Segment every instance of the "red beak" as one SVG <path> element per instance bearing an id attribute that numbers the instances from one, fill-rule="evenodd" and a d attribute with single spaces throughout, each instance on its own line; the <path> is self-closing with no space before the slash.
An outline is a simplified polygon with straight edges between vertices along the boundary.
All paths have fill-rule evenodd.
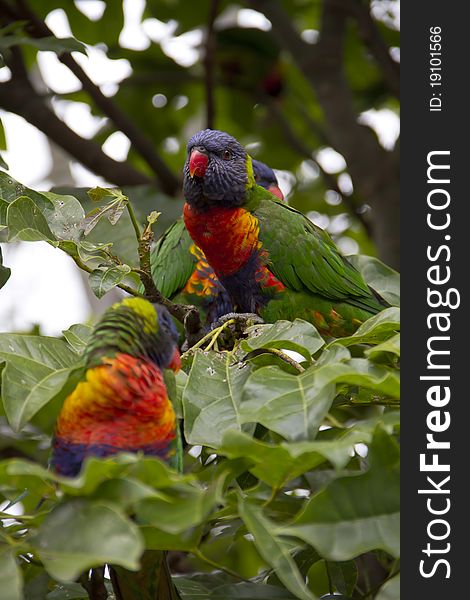
<path id="1" fill-rule="evenodd" d="M 195 176 L 199 177 L 203 177 L 205 174 L 209 160 L 207 154 L 205 154 L 196 149 L 191 152 L 189 164 L 189 170 L 191 178 Z"/>
<path id="2" fill-rule="evenodd" d="M 168 368 L 172 369 L 174 372 L 178 372 L 181 368 L 181 360 L 179 351 L 177 347 L 176 347 L 174 351 L 173 355 L 169 364 L 168 363 Z"/>
<path id="3" fill-rule="evenodd" d="M 274 185 L 273 185 L 268 188 L 268 191 L 278 197 L 279 199 L 284 200 L 284 196 L 282 192 L 278 186 Z"/>

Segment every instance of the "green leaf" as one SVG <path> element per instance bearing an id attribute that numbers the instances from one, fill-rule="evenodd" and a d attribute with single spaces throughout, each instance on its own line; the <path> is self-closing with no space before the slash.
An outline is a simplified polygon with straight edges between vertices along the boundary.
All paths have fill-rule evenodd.
<path id="1" fill-rule="evenodd" d="M 58 586 L 53 591 L 48 593 L 45 597 L 46 600 L 88 600 L 89 596 L 85 589 L 78 583 L 66 583 Z"/>
<path id="2" fill-rule="evenodd" d="M 45 214 L 49 227 L 57 239 L 62 240 L 70 240 L 78 242 L 81 238 L 83 234 L 83 230 L 82 225 L 85 214 L 80 202 L 73 196 L 69 195 L 60 195 L 50 192 L 44 192 L 43 195 L 51 201 L 53 209 L 45 209 Z"/>
<path id="3" fill-rule="evenodd" d="M 287 447 L 262 442 L 240 432 L 228 430 L 224 435 L 221 447 L 216 451 L 222 455 L 231 458 L 248 458 L 253 462 L 253 466 L 249 469 L 256 477 L 274 487 L 280 488 L 286 483 L 304 472 L 321 464 L 326 459 L 314 451 L 309 455 L 305 454 L 297 458 L 293 457 Z"/>
<path id="4" fill-rule="evenodd" d="M 117 188 L 105 188 L 98 186 L 94 188 L 90 189 L 87 193 L 90 199 L 94 202 L 100 202 L 106 198 L 111 197 L 117 199 L 121 199 L 124 197 L 121 191 Z"/>
<path id="5" fill-rule="evenodd" d="M 355 473 L 336 479 L 312 498 L 291 525 L 278 528 L 278 533 L 297 537 L 312 545 L 327 559 L 338 561 L 351 559 L 362 553 L 381 548 L 394 556 L 399 556 L 399 508 L 400 504 L 399 453 L 397 444 L 385 431 L 379 428 L 376 433 L 370 447 L 370 469 L 365 473 Z"/>
<path id="6" fill-rule="evenodd" d="M 48 515 L 40 527 L 37 536 L 34 540 L 40 559 L 51 576 L 60 581 L 74 580 L 86 569 L 107 563 L 119 565 L 131 570 L 137 570 L 139 566 L 139 559 L 144 549 L 142 537 L 136 525 L 114 507 L 77 500 L 59 505 Z"/>
<path id="7" fill-rule="evenodd" d="M 109 291 L 121 283 L 126 277 L 130 273 L 131 269 L 128 265 L 118 265 L 110 267 L 101 267 L 94 270 L 89 277 L 89 283 L 93 292 L 97 298 L 101 298 Z"/>
<path id="8" fill-rule="evenodd" d="M 372 360 L 376 360 L 385 353 L 389 353 L 400 357 L 400 334 L 397 334 L 392 337 L 381 343 L 365 351 L 365 355 Z"/>
<path id="9" fill-rule="evenodd" d="M 19 430 L 48 402 L 62 389 L 72 371 L 79 365 L 79 359 L 64 341 L 53 338 L 15 334 L 0 334 L 0 358 L 8 363 L 2 373 L 2 395 L 5 411 L 10 424 L 15 430 Z"/>
<path id="10" fill-rule="evenodd" d="M 93 230 L 103 216 L 106 216 L 111 225 L 115 225 L 121 216 L 128 203 L 128 198 L 118 189 L 109 189 L 97 187 L 87 192 L 92 201 L 100 201 L 109 196 L 114 198 L 102 207 L 94 209 L 86 215 L 83 224 L 84 234 L 87 235 Z"/>
<path id="11" fill-rule="evenodd" d="M 93 497 L 102 501 L 115 503 L 124 508 L 132 507 L 135 503 L 148 498 L 162 497 L 154 488 L 128 476 L 126 479 L 108 479 L 103 481 L 93 493 Z"/>
<path id="12" fill-rule="evenodd" d="M 8 164 L 5 161 L 1 153 L 0 154 L 0 167 L 6 170 L 10 169 L 9 168 Z"/>
<path id="13" fill-rule="evenodd" d="M 241 430 L 240 407 L 242 388 L 251 371 L 250 367 L 243 363 L 235 363 L 232 354 L 205 353 L 198 350 L 195 355 L 182 397 L 184 414 L 185 439 L 191 444 L 199 444 L 215 447 L 219 447 L 224 432 L 230 429 Z"/>
<path id="14" fill-rule="evenodd" d="M 42 600 L 47 597 L 50 587 L 51 579 L 42 566 L 30 564 L 27 566 L 23 566 L 24 588 L 24 600 Z"/>
<path id="15" fill-rule="evenodd" d="M 393 306 L 400 306 L 400 278 L 399 274 L 376 258 L 363 255 L 356 255 L 354 256 L 348 256 L 348 260 L 361 272 L 366 282 L 382 296 L 386 300 Z"/>
<path id="16" fill-rule="evenodd" d="M 321 560 L 314 562 L 309 569 L 307 576 L 309 589 L 314 593 L 319 596 L 329 592 L 330 586 L 328 573 L 325 559 L 321 559 Z"/>
<path id="17" fill-rule="evenodd" d="M 64 337 L 75 352 L 81 354 L 84 350 L 92 333 L 93 328 L 87 325 L 81 324 L 74 324 L 67 330 L 61 331 Z"/>
<path id="18" fill-rule="evenodd" d="M 169 534 L 180 534 L 191 528 L 202 524 L 218 502 L 221 482 L 219 481 L 207 489 L 190 485 L 181 485 L 171 489 L 167 489 L 161 498 L 149 498 L 138 503 L 135 508 L 136 515 L 140 524 L 154 526 Z"/>
<path id="19" fill-rule="evenodd" d="M 354 344 L 376 344 L 385 340 L 394 335 L 400 328 L 400 309 L 396 307 L 391 307 L 380 312 L 364 322 L 352 336 L 341 338 L 332 343 L 340 345 L 347 346 Z"/>
<path id="20" fill-rule="evenodd" d="M 9 549 L 2 548 L 0 551 L 0 592 L 3 598 L 10 600 L 23 600 L 23 595 L 22 588 L 23 588 L 21 571 L 14 555 Z"/>
<path id="21" fill-rule="evenodd" d="M 98 262 L 98 265 L 109 261 L 109 255 L 108 253 L 112 244 L 110 243 L 96 244 L 85 241 L 76 242 L 71 240 L 61 240 L 53 244 L 63 251 L 73 257 L 78 258 L 83 262 L 89 265 L 92 263 L 96 265 Z"/>
<path id="22" fill-rule="evenodd" d="M 249 532 L 253 535 L 255 545 L 263 559 L 276 570 L 276 574 L 285 587 L 301 600 L 315 600 L 316 597 L 309 591 L 293 559 L 290 554 L 287 545 L 274 533 L 275 525 L 264 514 L 260 507 L 251 504 L 241 497 L 238 503 L 239 512 Z"/>
<path id="23" fill-rule="evenodd" d="M 132 199 L 134 209 L 139 223 L 144 223 L 148 214 L 157 207 L 162 213 L 157 222 L 153 227 L 156 237 L 164 232 L 175 220 L 181 216 L 182 206 L 182 201 L 165 195 L 154 185 L 132 186 L 123 188 L 122 194 Z M 122 262 L 128 264 L 138 264 L 138 257 L 136 235 L 128 211 L 124 211 L 117 226 L 112 226 L 107 218 L 99 219 L 98 223 L 86 238 L 88 242 L 96 246 L 104 240 L 112 244 L 113 254 L 119 257 Z M 70 194 L 78 199 L 86 213 L 96 208 L 84 188 L 58 187 L 53 190 L 60 194 Z M 104 191 L 117 193 L 121 190 L 109 190 Z M 86 243 L 82 241 L 80 247 L 84 247 Z"/>
<path id="24" fill-rule="evenodd" d="M 11 269 L 7 267 L 3 266 L 3 257 L 1 247 L 0 249 L 0 289 L 3 287 L 8 280 L 11 274 Z"/>
<path id="25" fill-rule="evenodd" d="M 7 148 L 5 131 L 2 119 L 0 119 L 0 150 L 6 150 Z"/>
<path id="26" fill-rule="evenodd" d="M 400 388 L 399 373 L 397 370 L 374 364 L 366 359 L 354 358 L 347 361 L 336 363 L 329 363 L 318 368 L 316 372 L 317 386 L 320 387 L 332 383 L 339 383 L 362 387 L 375 391 L 380 395 L 389 396 L 393 398 L 400 398 Z M 311 367 L 308 371 L 314 371 L 316 367 Z"/>
<path id="27" fill-rule="evenodd" d="M 175 582 L 183 600 L 200 600 L 204 599 L 213 600 L 293 600 L 297 597 L 292 595 L 282 587 L 258 583 L 245 582 L 234 584 L 225 584 L 221 585 L 215 580 L 213 586 L 210 586 L 207 577 L 201 583 L 200 578 L 178 577 Z"/>
<path id="28" fill-rule="evenodd" d="M 273 366 L 267 366 L 259 369 L 250 376 L 244 387 L 242 401 L 240 405 L 240 418 L 242 423 L 259 423 L 290 440 L 313 439 L 333 401 L 335 393 L 335 386 L 329 381 L 319 378 L 312 368 L 297 376 L 283 371 Z"/>
<path id="29" fill-rule="evenodd" d="M 7 489 L 17 493 L 24 493 L 25 488 L 30 492 L 38 494 L 39 498 L 43 495 L 50 494 L 54 495 L 54 489 L 50 482 L 56 480 L 56 476 L 52 472 L 45 469 L 39 465 L 29 461 L 14 458 L 0 462 L 0 481 L 2 484 L 2 489 Z"/>
<path id="30" fill-rule="evenodd" d="M 7 210 L 6 223 L 9 229 L 9 241 L 18 240 L 30 241 L 51 240 L 55 239 L 43 214 L 36 204 L 28 197 L 22 196 L 10 203 Z"/>
<path id="31" fill-rule="evenodd" d="M 358 576 L 358 569 L 356 563 L 352 561 L 338 562 L 329 562 L 328 565 L 331 580 L 337 591 L 346 596 L 352 595 L 354 588 L 355 588 Z"/>
<path id="32" fill-rule="evenodd" d="M 0 198 L 7 204 L 8 204 L 21 197 L 26 196 L 32 200 L 41 211 L 47 208 L 53 209 L 53 205 L 49 199 L 46 196 L 27 187 L 15 180 L 10 175 L 0 170 Z M 6 224 L 6 211 L 5 214 L 1 214 L 0 224 Z"/>
<path id="33" fill-rule="evenodd" d="M 151 225 L 155 224 L 162 213 L 157 211 L 152 211 L 147 217 L 147 221 L 149 225 Z"/>
<path id="34" fill-rule="evenodd" d="M 20 431 L 42 407 L 58 394 L 64 387 L 75 367 L 69 367 L 52 371 L 35 381 L 33 376 L 29 374 L 25 375 L 23 371 L 11 363 L 8 363 L 3 371 L 2 380 L 4 406 L 10 425 L 14 431 Z"/>
<path id="35" fill-rule="evenodd" d="M 379 591 L 376 597 L 376 600 L 400 600 L 400 574 L 393 577 L 384 584 Z"/>
<path id="36" fill-rule="evenodd" d="M 295 600 L 296 596 L 291 595 L 287 590 L 282 587 L 259 583 L 244 582 L 233 584 L 221 584 L 216 575 L 208 575 L 202 576 L 198 574 L 191 577 L 177 577 L 174 581 L 183 600 L 200 600 L 204 599 L 213 600 Z"/>
<path id="37" fill-rule="evenodd" d="M 174 376 L 175 384 L 175 397 L 170 396 L 177 416 L 179 418 L 183 418 L 183 414 L 182 399 L 184 389 L 187 383 L 188 376 L 183 370 L 179 370 Z"/>
<path id="38" fill-rule="evenodd" d="M 85 46 L 80 42 L 74 38 L 57 38 L 53 36 L 38 38 L 31 38 L 24 35 L 9 35 L 0 37 L 0 49 L 4 50 L 13 46 L 31 46 L 42 51 L 52 51 L 59 55 L 65 52 L 79 52 L 86 54 Z"/>
<path id="39" fill-rule="evenodd" d="M 248 435 L 231 429 L 224 434 L 221 447 L 217 449 L 218 454 L 232 458 L 248 458 L 254 465 L 249 469 L 256 477 L 274 487 L 280 488 L 303 473 L 313 469 L 328 460 L 338 469 L 343 468 L 350 459 L 350 452 L 356 443 L 370 441 L 371 433 L 365 429 L 342 432 L 340 436 L 330 440 L 306 442 L 273 444 L 257 440 Z"/>
<path id="40" fill-rule="evenodd" d="M 311 361 L 311 356 L 324 345 L 324 341 L 314 326 L 307 322 L 297 318 L 294 322 L 286 321 L 278 321 L 272 325 L 268 324 L 258 325 L 248 328 L 247 333 L 249 337 L 241 343 L 242 349 L 248 352 L 261 348 L 271 348 L 291 350 L 297 352 L 303 356 L 307 361 Z"/>
<path id="41" fill-rule="evenodd" d="M 105 481 L 125 475 L 155 490 L 173 485 L 177 482 L 184 481 L 184 477 L 175 472 L 167 465 L 155 458 L 142 458 L 135 454 L 124 453 L 105 459 L 100 459 L 93 457 L 86 459 L 79 475 L 75 479 L 65 478 L 59 478 L 61 488 L 66 494 L 82 496 L 94 493 Z"/>
<path id="42" fill-rule="evenodd" d="M 146 548 L 150 550 L 173 550 L 189 552 L 196 549 L 204 532 L 204 525 L 196 527 L 191 527 L 177 534 L 168 533 L 157 527 L 143 526 L 140 530 L 144 538 Z"/>

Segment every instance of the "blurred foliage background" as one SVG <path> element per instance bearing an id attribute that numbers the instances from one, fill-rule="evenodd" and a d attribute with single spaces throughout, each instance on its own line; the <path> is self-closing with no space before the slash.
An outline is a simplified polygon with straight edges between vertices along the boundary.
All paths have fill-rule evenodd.
<path id="1" fill-rule="evenodd" d="M 344 252 L 376 255 L 396 269 L 399 261 L 398 186 L 399 3 L 392 0 L 253 0 L 237 4 L 224 0 L 189 2 L 174 0 L 100 1 L 0 0 L 1 30 L 0 47 L 5 65 L 0 72 L 0 108 L 22 117 L 46 135 L 54 153 L 47 184 L 77 186 L 73 166 L 79 163 L 111 185 L 126 186 L 130 197 L 147 198 L 147 206 L 163 210 L 169 198 L 176 207 L 170 214 L 169 221 L 181 208 L 181 173 L 187 139 L 196 131 L 207 126 L 228 131 L 248 147 L 252 155 L 276 169 L 291 204 L 305 212 L 321 226 L 329 230 Z M 86 44 L 86 49 L 69 39 L 70 35 Z M 141 188 L 133 194 L 129 186 Z"/>

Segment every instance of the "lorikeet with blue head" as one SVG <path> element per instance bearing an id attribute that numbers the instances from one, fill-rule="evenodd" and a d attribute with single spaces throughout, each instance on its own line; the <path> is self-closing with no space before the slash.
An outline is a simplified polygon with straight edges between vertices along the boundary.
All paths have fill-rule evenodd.
<path id="1" fill-rule="evenodd" d="M 188 154 L 184 169 L 184 193 L 186 201 L 183 214 L 186 227 L 195 244 L 200 247 L 220 282 L 224 287 L 237 311 L 255 313 L 268 322 L 284 319 L 290 320 L 301 318 L 313 323 L 322 334 L 334 337 L 346 336 L 353 333 L 361 323 L 389 305 L 366 284 L 362 276 L 340 252 L 328 234 L 309 220 L 306 216 L 275 198 L 255 182 L 251 157 L 237 140 L 225 132 L 206 129 L 193 136 L 188 143 Z"/>
<path id="2" fill-rule="evenodd" d="M 181 441 L 175 413 L 166 389 L 163 369 L 179 370 L 181 364 L 177 343 L 178 335 L 167 309 L 140 298 L 129 298 L 110 306 L 95 328 L 85 351 L 83 378 L 65 401 L 58 418 L 53 445 L 51 465 L 61 476 L 77 476 L 86 457 L 109 457 L 121 452 L 139 453 L 157 457 L 176 467 L 181 464 Z M 179 595 L 171 580 L 164 552 L 146 551 L 141 560 L 141 570 L 135 573 L 119 567 L 109 568 L 116 597 L 120 600 L 178 599 Z"/>
<path id="3" fill-rule="evenodd" d="M 222 316 L 233 311 L 232 301 L 207 261 L 201 249 L 192 240 L 181 218 L 172 225 L 161 237 L 151 251 L 151 272 L 157 289 L 166 297 L 177 303 L 194 305 L 200 310 L 202 321 L 208 326 Z M 283 195 L 278 185 L 277 179 L 273 170 L 262 162 L 253 160 L 253 171 L 257 184 L 261 186 L 278 198 L 283 200 Z"/>

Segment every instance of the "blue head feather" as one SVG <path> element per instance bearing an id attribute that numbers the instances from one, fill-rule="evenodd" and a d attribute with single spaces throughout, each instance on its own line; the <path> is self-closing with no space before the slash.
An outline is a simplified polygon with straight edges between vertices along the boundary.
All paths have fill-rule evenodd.
<path id="1" fill-rule="evenodd" d="M 199 132 L 190 139 L 187 146 L 188 155 L 184 168 L 183 190 L 187 202 L 192 206 L 203 210 L 213 206 L 230 207 L 236 207 L 244 204 L 246 196 L 246 188 L 248 180 L 246 162 L 247 154 L 244 148 L 235 138 L 224 132 L 215 130 L 206 129 Z M 207 167 L 203 177 L 190 177 L 189 164 L 191 153 L 195 149 L 209 156 Z"/>
<path id="2" fill-rule="evenodd" d="M 272 186 L 278 186 L 278 181 L 274 172 L 269 166 L 262 162 L 252 159 L 253 168 L 256 184 L 262 186 L 263 188 L 268 189 Z"/>
<path id="3" fill-rule="evenodd" d="M 158 304 L 154 304 L 157 313 L 159 330 L 158 333 L 159 340 L 164 343 L 160 343 L 156 349 L 156 361 L 158 365 L 164 368 L 167 368 L 171 361 L 175 350 L 178 346 L 179 335 L 174 322 L 171 317 L 167 309 L 163 306 Z"/>

